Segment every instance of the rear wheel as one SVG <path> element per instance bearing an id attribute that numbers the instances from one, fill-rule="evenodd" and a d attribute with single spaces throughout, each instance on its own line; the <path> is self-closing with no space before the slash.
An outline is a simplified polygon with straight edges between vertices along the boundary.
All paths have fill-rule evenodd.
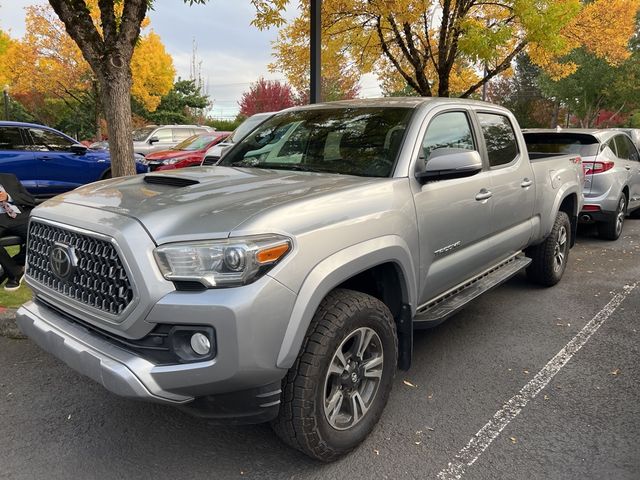
<path id="1" fill-rule="evenodd" d="M 527 274 L 529 279 L 534 282 L 547 287 L 557 284 L 561 279 L 567 264 L 571 242 L 571 225 L 568 215 L 561 210 L 557 215 L 551 232 L 544 242 L 528 249 L 527 254 L 533 261 L 527 269 Z"/>
<path id="2" fill-rule="evenodd" d="M 282 404 L 278 418 L 272 423 L 273 430 L 286 443 L 312 457 L 324 461 L 332 461 L 352 450 L 366 438 L 378 421 L 386 404 L 395 374 L 398 350 L 394 319 L 386 305 L 369 295 L 349 290 L 334 290 L 324 299 L 314 317 L 298 358 L 283 381 Z"/>
<path id="3" fill-rule="evenodd" d="M 100 180 L 105 180 L 110 179 L 112 178 L 112 174 L 111 169 L 107 169 L 102 175 L 100 178 Z"/>
<path id="4" fill-rule="evenodd" d="M 626 215 L 627 203 L 626 195 L 623 193 L 618 202 L 618 205 L 615 213 L 607 222 L 601 222 L 597 224 L 598 232 L 600 237 L 607 240 L 616 240 L 621 236 Z"/>

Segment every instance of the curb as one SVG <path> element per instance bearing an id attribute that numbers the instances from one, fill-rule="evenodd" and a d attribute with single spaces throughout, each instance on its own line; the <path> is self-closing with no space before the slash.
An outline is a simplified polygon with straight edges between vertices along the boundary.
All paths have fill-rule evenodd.
<path id="1" fill-rule="evenodd" d="M 27 337 L 22 334 L 18 328 L 15 322 L 15 316 L 16 310 L 2 307 L 0 307 L 0 336 L 9 338 L 14 339 L 26 339 Z"/>

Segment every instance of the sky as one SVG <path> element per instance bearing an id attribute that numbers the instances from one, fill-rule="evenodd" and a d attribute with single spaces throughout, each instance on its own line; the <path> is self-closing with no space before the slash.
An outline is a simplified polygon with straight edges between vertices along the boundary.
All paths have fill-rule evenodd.
<path id="1" fill-rule="evenodd" d="M 181 0 L 155 0 L 154 10 L 149 13 L 152 29 L 159 34 L 168 52 L 172 55 L 177 74 L 185 79 L 189 77 L 194 41 L 197 46 L 197 58 L 202 61 L 201 72 L 213 105 L 210 115 L 217 118 L 235 118 L 242 93 L 248 89 L 250 84 L 262 76 L 268 79 L 285 80 L 281 72 L 269 72 L 267 65 L 273 61 L 271 44 L 277 37 L 277 29 L 261 31 L 250 25 L 255 13 L 249 0 L 211 0 L 205 5 L 188 6 Z M 0 0 L 0 28 L 11 32 L 12 37 L 22 37 L 25 27 L 25 6 L 48 2 L 40 0 Z M 379 96 L 380 92 L 376 78 L 367 74 L 361 81 L 361 96 Z M 294 8 L 287 11 L 287 17 L 292 18 L 297 14 Z"/>

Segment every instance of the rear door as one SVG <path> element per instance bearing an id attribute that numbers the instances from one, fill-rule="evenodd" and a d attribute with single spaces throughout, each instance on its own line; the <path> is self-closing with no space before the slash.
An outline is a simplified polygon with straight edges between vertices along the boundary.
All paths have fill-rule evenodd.
<path id="1" fill-rule="evenodd" d="M 37 163 L 28 143 L 28 139 L 22 128 L 15 126 L 2 126 L 0 129 L 0 172 L 14 174 L 31 193 L 35 195 L 38 191 L 38 174 Z"/>
<path id="2" fill-rule="evenodd" d="M 499 112 L 479 111 L 476 114 L 481 128 L 485 152 L 490 170 L 492 201 L 491 222 L 493 241 L 493 254 L 499 258 L 517 252 L 526 246 L 530 240 L 533 227 L 532 220 L 535 204 L 535 177 L 527 153 L 522 151 L 516 135 L 516 127 L 510 117 Z"/>
<path id="3" fill-rule="evenodd" d="M 485 269 L 494 260 L 483 253 L 489 248 L 488 239 L 491 229 L 491 199 L 484 198 L 491 184 L 488 170 L 469 177 L 429 182 L 423 185 L 417 184 L 414 194 L 420 242 L 421 278 L 420 304 L 422 304 Z M 460 109 L 442 111 L 430 120 L 422 137 L 418 162 L 428 163 L 431 154 L 438 149 L 451 148 L 470 150 L 478 150 L 477 132 L 473 128 L 469 112 Z"/>
<path id="4" fill-rule="evenodd" d="M 628 172 L 627 183 L 629 190 L 629 209 L 631 210 L 640 206 L 640 156 L 637 149 L 631 140 L 625 135 L 617 135 L 614 140 L 615 140 L 618 156 L 623 162 L 625 170 Z"/>

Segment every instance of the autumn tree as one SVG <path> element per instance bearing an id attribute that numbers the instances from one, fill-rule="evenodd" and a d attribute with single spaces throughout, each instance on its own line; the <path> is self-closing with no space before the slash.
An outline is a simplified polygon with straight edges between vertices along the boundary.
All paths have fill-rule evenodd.
<path id="1" fill-rule="evenodd" d="M 633 29 L 633 23 L 638 7 L 638 0 L 595 0 L 584 4 L 579 0 L 505 0 L 498 2 L 491 0 L 324 0 L 323 29 L 324 38 L 341 46 L 342 65 L 358 68 L 359 73 L 376 72 L 387 91 L 400 91 L 407 85 L 422 96 L 471 95 L 489 80 L 509 69 L 516 55 L 526 51 L 534 63 L 560 76 L 570 74 L 576 67 L 563 61 L 563 57 L 581 45 L 600 58 L 612 63 L 618 62 L 628 55 L 626 46 Z M 301 32 L 284 28 L 275 47 L 277 62 L 287 73 L 286 64 L 296 65 L 305 61 L 306 47 L 300 39 Z M 301 16 L 305 15 L 308 0 L 304 0 Z"/>
<path id="2" fill-rule="evenodd" d="M 248 91 L 243 94 L 239 103 L 241 116 L 248 117 L 258 113 L 278 111 L 295 105 L 294 94 L 291 87 L 287 84 L 279 81 L 271 80 L 267 80 L 260 78 L 250 86 Z"/>
<path id="3" fill-rule="evenodd" d="M 107 123 L 113 176 L 135 174 L 131 136 L 132 124 L 130 96 L 133 82 L 131 68 L 134 50 L 139 38 L 142 24 L 149 8 L 154 4 L 151 0 L 98 0 L 97 21 L 95 21 L 86 0 L 49 0 L 49 3 L 65 26 L 67 32 L 78 46 L 97 80 Z M 280 13 L 289 1 L 286 0 L 250 0 L 257 12 L 253 23 L 260 28 L 264 28 L 268 25 L 281 25 L 283 21 Z M 206 0 L 183 0 L 191 5 L 206 3 Z"/>
<path id="4" fill-rule="evenodd" d="M 77 45 L 66 32 L 64 25 L 48 5 L 35 5 L 26 8 L 26 32 L 22 39 L 13 41 L 12 52 L 7 65 L 12 94 L 23 102 L 42 122 L 55 125 L 71 132 L 84 132 L 86 124 L 99 126 L 102 114 L 98 82 Z M 171 89 L 175 72 L 172 61 L 158 35 L 151 31 L 139 38 L 134 50 L 131 67 L 133 72 L 132 95 L 147 109 L 153 111 L 158 105 L 162 96 Z M 99 22 L 97 0 L 90 0 L 86 3 L 90 9 L 94 23 Z M 147 27 L 149 21 L 144 21 L 143 28 Z"/>

